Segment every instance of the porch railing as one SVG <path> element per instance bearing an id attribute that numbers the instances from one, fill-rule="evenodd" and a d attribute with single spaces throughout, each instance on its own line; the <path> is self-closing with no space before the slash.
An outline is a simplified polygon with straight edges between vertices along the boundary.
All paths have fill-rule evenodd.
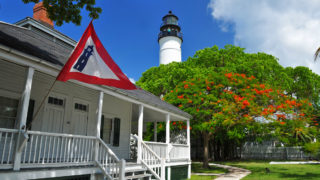
<path id="1" fill-rule="evenodd" d="M 15 139 L 16 139 L 18 134 L 18 130 L 14 129 L 8 129 L 0 128 L 0 164 L 2 167 L 2 169 L 8 169 L 13 168 L 14 155 L 15 145 Z"/>
<path id="2" fill-rule="evenodd" d="M 177 160 L 181 159 L 180 160 L 184 159 L 189 160 L 190 156 L 189 147 L 189 145 L 181 144 L 172 144 L 171 150 L 170 150 L 169 154 L 170 160 Z"/>
<path id="3" fill-rule="evenodd" d="M 53 166 L 57 166 L 84 165 L 93 165 L 94 161 L 93 157 L 94 153 L 94 144 L 96 140 L 96 137 L 65 134 L 52 133 L 33 131 L 28 131 L 29 139 L 22 151 L 21 162 L 21 167 L 33 167 L 46 166 L 44 167 Z"/>
<path id="4" fill-rule="evenodd" d="M 120 173 L 120 161 L 118 158 L 112 151 L 104 142 L 103 140 L 99 139 L 98 142 L 98 151 L 97 160 L 96 162 L 100 168 L 103 172 L 105 176 L 106 176 L 110 179 L 119 179 Z"/>
<path id="5" fill-rule="evenodd" d="M 20 149 L 21 155 L 20 167 L 25 168 L 59 167 L 72 166 L 83 166 L 98 165 L 108 179 L 124 179 L 124 174 L 125 163 L 119 160 L 117 156 L 112 151 L 101 139 L 93 136 L 86 136 L 67 134 L 52 133 L 35 131 L 28 131 L 27 133 L 29 137 L 25 145 Z M 14 164 L 15 148 L 19 131 L 16 129 L 10 129 L 0 128 L 0 169 L 12 169 Z"/>
<path id="6" fill-rule="evenodd" d="M 163 158 L 167 159 L 168 148 L 168 144 L 159 142 L 156 142 L 144 141 L 146 145 L 148 145 L 152 150 L 153 151 L 161 158 Z"/>
<path id="7" fill-rule="evenodd" d="M 173 144 L 171 143 L 169 144 L 158 142 L 143 141 L 161 158 L 165 158 L 167 161 L 176 160 L 189 160 L 190 157 L 189 146 L 185 144 Z"/>
<path id="8" fill-rule="evenodd" d="M 156 179 L 161 180 L 165 179 L 165 160 L 164 158 L 162 159 L 143 141 L 141 141 L 136 135 L 136 137 L 141 145 L 141 163 L 153 174 Z"/>

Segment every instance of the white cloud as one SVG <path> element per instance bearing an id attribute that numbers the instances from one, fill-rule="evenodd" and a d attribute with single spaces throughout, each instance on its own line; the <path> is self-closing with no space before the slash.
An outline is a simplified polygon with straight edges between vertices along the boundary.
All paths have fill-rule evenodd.
<path id="1" fill-rule="evenodd" d="M 310 68 L 315 72 L 320 74 L 320 63 L 313 63 L 313 55 L 315 51 L 320 45 L 320 0 L 210 0 L 209 7 L 212 11 L 212 16 L 221 22 L 221 31 L 231 30 L 235 32 L 234 44 L 246 48 L 248 52 L 255 52 L 262 51 L 273 55 L 279 58 L 280 65 L 289 66 L 306 66 Z"/>
<path id="2" fill-rule="evenodd" d="M 134 78 L 130 78 L 128 79 L 132 82 L 131 83 L 135 84 L 136 82 Z"/>

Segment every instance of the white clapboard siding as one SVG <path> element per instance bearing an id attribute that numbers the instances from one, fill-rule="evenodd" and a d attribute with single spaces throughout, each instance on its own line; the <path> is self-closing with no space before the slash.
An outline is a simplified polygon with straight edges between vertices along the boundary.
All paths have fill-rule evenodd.
<path id="1" fill-rule="evenodd" d="M 96 136 L 96 114 L 99 92 L 86 87 L 84 87 L 72 82 L 62 82 L 58 81 L 54 87 L 51 94 L 64 100 L 64 113 L 59 115 L 63 117 L 61 121 L 62 125 L 61 124 L 62 129 L 60 133 L 70 134 L 74 133 L 75 122 L 72 122 L 74 105 L 74 99 L 77 99 L 85 101 L 89 103 L 88 118 L 88 123 L 86 127 L 80 127 L 85 128 L 88 136 Z M 131 128 L 132 103 L 122 100 L 106 94 L 104 97 L 103 114 L 108 114 L 121 119 L 120 131 L 120 143 L 119 147 L 111 147 L 120 158 L 129 158 L 129 143 Z M 8 94 L 15 94 L 15 99 L 19 99 L 20 95 L 22 92 L 25 80 L 25 74 L 26 68 L 4 60 L 0 60 L 0 96 L 8 97 Z M 40 103 L 48 91 L 55 79 L 55 77 L 36 71 L 33 77 L 33 81 L 30 99 L 35 100 L 34 112 L 39 108 Z M 47 126 L 43 126 L 43 121 L 46 105 L 41 108 L 38 116 L 34 121 L 32 125 L 32 131 L 46 131 Z"/>

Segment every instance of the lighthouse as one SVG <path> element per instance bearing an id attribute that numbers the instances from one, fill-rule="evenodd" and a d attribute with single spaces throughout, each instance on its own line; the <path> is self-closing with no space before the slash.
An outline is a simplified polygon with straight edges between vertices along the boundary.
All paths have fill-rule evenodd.
<path id="1" fill-rule="evenodd" d="M 159 59 L 159 63 L 162 64 L 167 64 L 173 62 L 181 62 L 181 45 L 183 41 L 183 37 L 181 32 L 181 28 L 178 23 L 178 17 L 171 12 L 173 11 L 169 11 L 169 13 L 162 18 L 162 23 L 160 28 L 160 32 L 158 36 L 158 41 L 160 48 Z"/>

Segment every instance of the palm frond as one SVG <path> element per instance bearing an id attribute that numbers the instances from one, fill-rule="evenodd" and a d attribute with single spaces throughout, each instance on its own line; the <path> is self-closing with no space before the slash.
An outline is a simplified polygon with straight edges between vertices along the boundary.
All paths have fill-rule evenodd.
<path id="1" fill-rule="evenodd" d="M 314 61 L 317 61 L 318 56 L 319 58 L 320 50 L 320 46 L 316 51 L 314 55 Z"/>

